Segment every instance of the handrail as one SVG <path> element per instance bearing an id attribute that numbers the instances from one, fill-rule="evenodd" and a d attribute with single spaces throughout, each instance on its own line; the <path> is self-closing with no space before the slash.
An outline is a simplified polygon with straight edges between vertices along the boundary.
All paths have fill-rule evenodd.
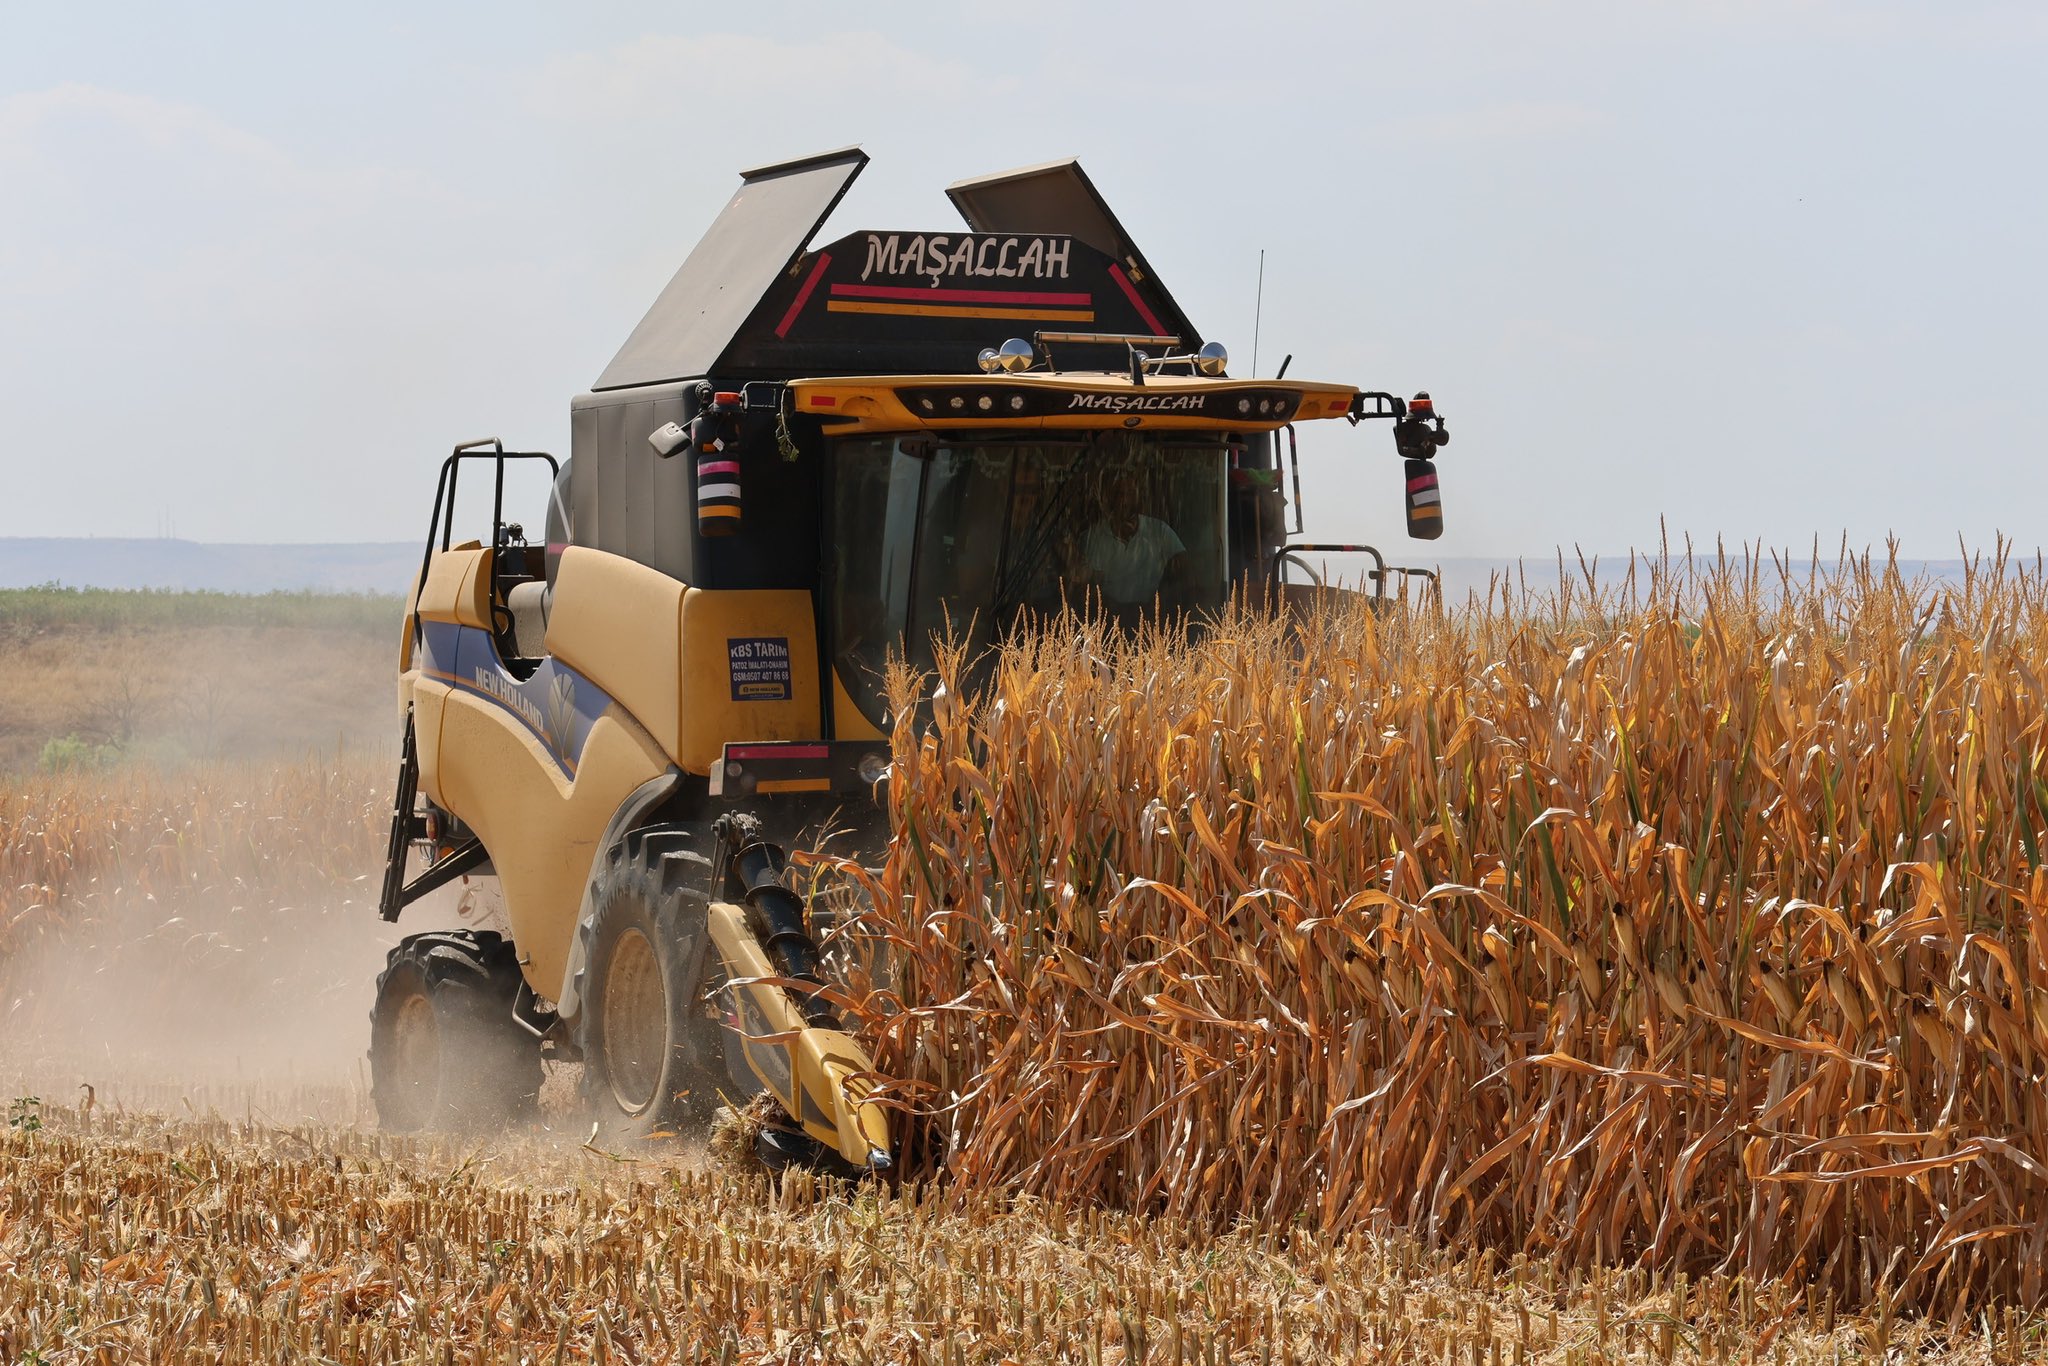
<path id="1" fill-rule="evenodd" d="M 417 594 L 423 589 L 435 550 L 437 531 L 442 552 L 450 549 L 460 465 L 463 460 L 491 459 L 495 466 L 492 542 L 492 601 L 497 601 L 501 557 L 496 552 L 501 546 L 504 524 L 502 513 L 504 461 L 538 459 L 547 462 L 551 479 L 559 476 L 560 464 L 549 452 L 505 452 L 502 441 L 494 437 L 457 444 L 441 466 L 420 573 L 414 589 L 413 647 L 419 649 L 424 632 L 417 613 Z"/>

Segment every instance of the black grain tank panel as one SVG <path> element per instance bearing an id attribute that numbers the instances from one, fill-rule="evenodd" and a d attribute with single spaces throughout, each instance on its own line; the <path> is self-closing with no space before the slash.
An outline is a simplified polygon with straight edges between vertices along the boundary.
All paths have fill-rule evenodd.
<path id="1" fill-rule="evenodd" d="M 774 378 L 840 374 L 972 373 L 979 350 L 1041 331 L 1153 334 L 1175 331 L 1116 258 L 1068 234 L 867 232 L 852 233 L 807 254 L 771 289 L 720 361 L 718 375 Z M 1123 369 L 1129 362 L 1124 346 L 1067 346 L 1057 352 L 1063 367 Z"/>
<path id="2" fill-rule="evenodd" d="M 856 147 L 744 172 L 742 184 L 593 386 L 598 391 L 675 381 L 709 374 L 766 293 L 807 244 L 869 159 Z"/>
<path id="3" fill-rule="evenodd" d="M 1113 258 L 1167 332 L 1181 337 L 1189 350 L 1198 348 L 1202 340 L 1076 159 L 1066 159 L 957 182 L 945 191 L 969 226 L 979 233 L 1069 234 Z"/>

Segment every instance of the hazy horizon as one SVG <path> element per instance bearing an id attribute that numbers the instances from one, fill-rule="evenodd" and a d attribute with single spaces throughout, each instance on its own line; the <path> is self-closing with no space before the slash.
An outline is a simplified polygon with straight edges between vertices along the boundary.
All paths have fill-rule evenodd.
<path id="1" fill-rule="evenodd" d="M 301 543 L 200 542 L 166 537 L 136 538 L 104 537 L 46 538 L 0 536 L 0 590 L 58 586 L 63 588 L 251 593 L 303 591 L 402 595 L 418 570 L 422 546 L 409 541 Z M 1389 563 L 1435 569 L 1453 596 L 1484 587 L 1494 574 L 1512 574 L 1541 589 L 1555 570 L 1577 579 L 1592 567 L 1604 582 L 1636 565 L 1683 562 L 1684 546 L 1673 545 L 1667 558 L 1653 550 L 1613 551 L 1561 547 L 1546 554 L 1489 557 L 1431 555 L 1427 544 L 1397 540 L 1378 544 Z M 1722 555 L 1734 562 L 1785 563 L 1796 573 L 1817 563 L 1823 569 L 1842 564 L 1842 548 L 1694 545 L 1691 559 L 1705 565 Z M 1900 558 L 1901 572 L 1944 580 L 1962 577 L 1966 561 L 1960 557 Z M 1308 557 L 1341 581 L 1355 581 L 1367 562 L 1360 556 Z M 1850 547 L 1850 555 L 1885 563 L 1887 547 Z M 2038 564 L 2039 551 L 2012 552 L 2010 562 Z"/>

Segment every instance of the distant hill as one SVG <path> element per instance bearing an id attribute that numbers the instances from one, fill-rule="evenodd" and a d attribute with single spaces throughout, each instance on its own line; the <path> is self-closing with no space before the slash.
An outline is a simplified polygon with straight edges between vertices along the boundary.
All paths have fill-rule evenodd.
<path id="1" fill-rule="evenodd" d="M 55 582 L 75 587 L 202 590 L 243 593 L 280 591 L 359 592 L 398 595 L 406 593 L 420 566 L 421 547 L 418 543 L 208 544 L 172 539 L 76 538 L 0 538 L 0 588 L 20 588 Z"/>

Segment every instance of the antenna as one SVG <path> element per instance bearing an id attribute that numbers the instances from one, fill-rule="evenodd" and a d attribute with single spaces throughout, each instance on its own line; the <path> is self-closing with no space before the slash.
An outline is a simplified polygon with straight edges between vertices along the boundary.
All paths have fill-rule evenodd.
<path id="1" fill-rule="evenodd" d="M 1257 372 L 1260 326 L 1262 313 L 1264 248 L 1259 251 L 1258 280 L 1255 301 L 1254 345 L 1251 374 L 1255 377 Z"/>

